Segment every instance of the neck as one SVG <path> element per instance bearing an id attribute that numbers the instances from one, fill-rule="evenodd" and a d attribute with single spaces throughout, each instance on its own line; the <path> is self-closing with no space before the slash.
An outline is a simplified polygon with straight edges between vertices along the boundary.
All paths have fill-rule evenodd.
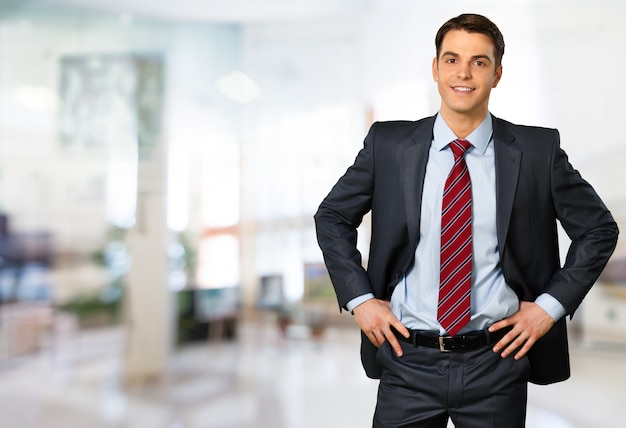
<path id="1" fill-rule="evenodd" d="M 481 115 L 469 115 L 446 111 L 442 109 L 440 113 L 448 126 L 459 139 L 464 139 L 472 133 L 484 120 L 487 114 L 487 112 Z"/>

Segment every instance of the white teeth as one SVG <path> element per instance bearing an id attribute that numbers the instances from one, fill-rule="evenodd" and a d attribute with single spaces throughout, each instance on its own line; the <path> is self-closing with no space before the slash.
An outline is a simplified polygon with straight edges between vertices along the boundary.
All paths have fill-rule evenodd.
<path id="1" fill-rule="evenodd" d="M 457 91 L 465 92 L 469 92 L 473 90 L 471 88 L 463 87 L 455 87 L 453 88 Z"/>

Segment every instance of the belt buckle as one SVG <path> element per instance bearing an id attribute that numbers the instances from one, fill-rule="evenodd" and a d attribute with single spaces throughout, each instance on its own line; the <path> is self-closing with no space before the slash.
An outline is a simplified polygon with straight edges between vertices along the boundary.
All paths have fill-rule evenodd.
<path id="1" fill-rule="evenodd" d="M 448 337 L 440 336 L 438 338 L 439 344 L 439 348 L 440 352 L 446 352 L 444 353 L 452 352 L 452 350 L 448 349 L 447 348 L 446 350 L 444 338 L 445 339 Z"/>

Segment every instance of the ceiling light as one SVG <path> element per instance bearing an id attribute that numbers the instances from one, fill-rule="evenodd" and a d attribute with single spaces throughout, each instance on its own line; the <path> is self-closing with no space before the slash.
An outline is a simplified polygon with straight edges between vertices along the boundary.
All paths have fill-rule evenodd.
<path id="1" fill-rule="evenodd" d="M 21 85 L 16 88 L 14 94 L 14 98 L 19 104 L 28 109 L 33 111 L 50 112 L 54 112 L 58 111 L 61 101 L 57 94 L 49 88 L 42 86 Z"/>
<path id="2" fill-rule="evenodd" d="M 259 97 L 261 91 L 259 86 L 257 83 L 244 73 L 240 71 L 234 71 L 219 78 L 217 82 L 217 86 L 221 93 L 232 100 L 239 103 L 248 103 Z"/>

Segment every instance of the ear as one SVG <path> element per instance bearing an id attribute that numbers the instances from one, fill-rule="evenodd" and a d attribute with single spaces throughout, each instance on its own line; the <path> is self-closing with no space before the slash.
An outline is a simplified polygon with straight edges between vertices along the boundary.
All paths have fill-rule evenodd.
<path id="1" fill-rule="evenodd" d="M 502 72 L 503 68 L 502 65 L 499 65 L 495 72 L 495 77 L 494 82 L 492 86 L 492 88 L 496 88 L 502 76 Z"/>
<path id="2" fill-rule="evenodd" d="M 438 82 L 438 59 L 439 58 L 435 57 L 432 62 L 432 72 L 433 78 L 435 82 Z"/>

